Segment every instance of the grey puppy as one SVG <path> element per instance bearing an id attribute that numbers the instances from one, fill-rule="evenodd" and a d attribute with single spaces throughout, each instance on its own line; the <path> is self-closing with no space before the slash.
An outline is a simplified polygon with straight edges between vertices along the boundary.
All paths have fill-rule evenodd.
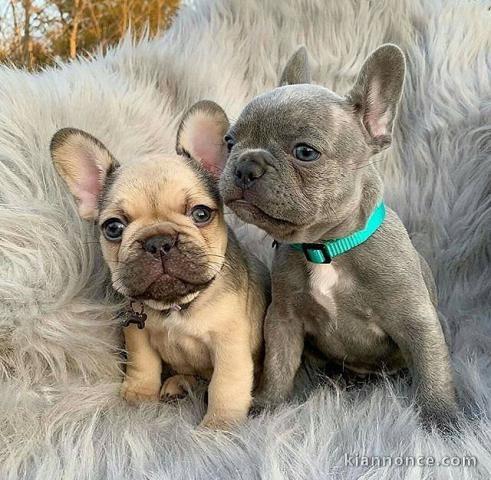
<path id="1" fill-rule="evenodd" d="M 424 421 L 443 426 L 456 417 L 456 404 L 449 353 L 442 325 L 437 314 L 435 285 L 429 267 L 413 246 L 406 230 L 396 214 L 387 207 L 384 220 L 383 183 L 371 157 L 391 144 L 392 129 L 403 87 L 405 70 L 404 55 L 397 46 L 386 44 L 374 51 L 365 62 L 351 91 L 343 97 L 321 86 L 311 85 L 307 51 L 302 47 L 291 58 L 282 75 L 279 87 L 252 100 L 226 135 L 230 155 L 221 178 L 220 187 L 225 203 L 244 221 L 257 225 L 279 242 L 272 270 L 273 298 L 265 323 L 266 359 L 260 403 L 276 404 L 290 397 L 306 339 L 330 360 L 358 373 L 392 372 L 408 366 L 412 369 L 418 403 Z M 378 220 L 374 230 L 358 244 L 331 259 L 325 243 L 371 229 Z"/>

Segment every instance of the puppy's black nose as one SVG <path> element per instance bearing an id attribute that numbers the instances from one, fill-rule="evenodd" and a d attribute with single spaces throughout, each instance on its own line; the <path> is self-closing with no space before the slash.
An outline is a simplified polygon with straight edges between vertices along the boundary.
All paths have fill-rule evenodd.
<path id="1" fill-rule="evenodd" d="M 239 159 L 240 162 L 235 171 L 235 183 L 239 188 L 246 189 L 250 188 L 257 180 L 263 176 L 266 171 L 263 160 L 256 156 L 247 155 L 243 159 Z"/>
<path id="2" fill-rule="evenodd" d="M 176 243 L 177 237 L 169 235 L 159 235 L 148 238 L 144 241 L 143 245 L 143 249 L 147 252 L 154 255 L 158 255 L 162 254 L 167 255 L 171 250 Z"/>

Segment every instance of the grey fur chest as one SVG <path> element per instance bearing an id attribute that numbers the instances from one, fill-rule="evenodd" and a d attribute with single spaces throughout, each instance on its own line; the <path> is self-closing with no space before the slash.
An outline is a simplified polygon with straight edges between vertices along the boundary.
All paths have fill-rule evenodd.
<path id="1" fill-rule="evenodd" d="M 379 326 L 368 298 L 361 294 L 359 282 L 343 266 L 332 264 L 308 264 L 306 268 L 308 273 L 308 287 L 310 298 L 313 304 L 310 310 L 311 314 L 305 317 L 305 330 L 314 340 L 317 346 L 329 357 L 360 373 L 365 373 L 373 370 L 373 364 L 377 362 L 380 357 L 387 355 L 388 339 L 387 335 Z"/>

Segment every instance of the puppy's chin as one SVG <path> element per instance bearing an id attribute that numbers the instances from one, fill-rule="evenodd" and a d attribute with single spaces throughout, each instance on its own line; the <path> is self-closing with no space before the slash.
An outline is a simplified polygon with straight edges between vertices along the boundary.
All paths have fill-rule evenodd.
<path id="1" fill-rule="evenodd" d="M 227 202 L 227 206 L 241 219 L 247 223 L 253 224 L 264 230 L 276 240 L 280 241 L 293 242 L 297 231 L 302 227 L 287 220 L 278 218 L 270 214 L 250 201 L 241 198 L 236 200 L 231 200 Z"/>
<path id="2" fill-rule="evenodd" d="M 143 300 L 143 303 L 155 310 L 161 311 L 170 309 L 176 306 L 176 305 L 181 306 L 188 304 L 197 298 L 201 292 L 199 291 L 187 295 L 171 303 L 168 303 L 161 301 L 150 299 Z"/>

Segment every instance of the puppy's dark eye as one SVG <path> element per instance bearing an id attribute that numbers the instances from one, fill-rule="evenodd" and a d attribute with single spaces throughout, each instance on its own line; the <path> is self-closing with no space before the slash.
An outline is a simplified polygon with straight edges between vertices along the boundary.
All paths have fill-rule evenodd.
<path id="1" fill-rule="evenodd" d="M 228 151 L 230 152 L 235 144 L 236 143 L 234 139 L 231 135 L 227 134 L 224 138 L 224 142 L 226 143 Z"/>
<path id="2" fill-rule="evenodd" d="M 294 157 L 301 161 L 308 162 L 317 160 L 320 156 L 320 152 L 306 144 L 299 144 L 294 147 L 293 152 Z"/>
<path id="3" fill-rule="evenodd" d="M 124 229 L 126 228 L 126 225 L 120 220 L 116 218 L 110 218 L 103 223 L 101 227 L 102 232 L 104 236 L 108 241 L 117 242 L 121 241 Z"/>
<path id="4" fill-rule="evenodd" d="M 211 219 L 213 211 L 208 207 L 203 205 L 199 205 L 194 207 L 191 211 L 191 217 L 194 223 L 201 226 L 209 222 Z"/>

